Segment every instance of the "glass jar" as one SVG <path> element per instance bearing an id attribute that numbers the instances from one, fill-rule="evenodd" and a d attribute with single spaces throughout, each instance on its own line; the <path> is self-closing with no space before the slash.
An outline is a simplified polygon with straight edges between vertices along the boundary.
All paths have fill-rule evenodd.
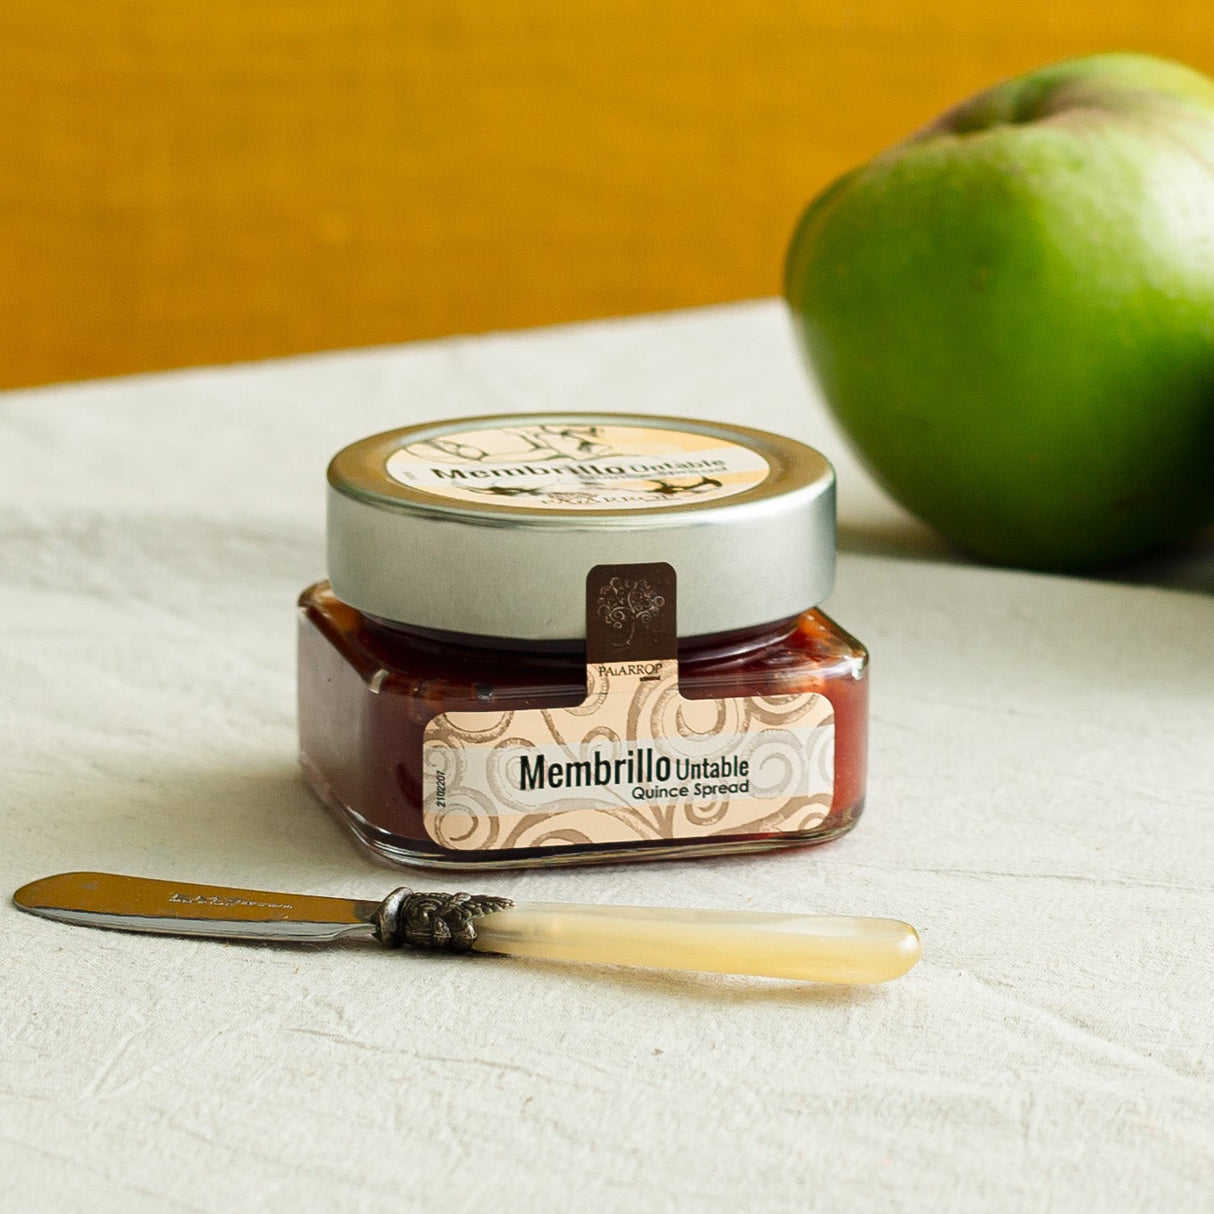
<path id="1" fill-rule="evenodd" d="M 329 581 L 304 591 L 299 615 L 299 722 L 302 769 L 318 797 L 371 853 L 389 862 L 440 867 L 504 867 L 697 855 L 821 842 L 850 829 L 864 806 L 867 721 L 866 652 L 815 606 L 831 589 L 834 564 L 834 477 L 821 455 L 791 440 L 745 428 L 652 417 L 526 415 L 462 420 L 375 435 L 339 452 L 329 469 Z"/>

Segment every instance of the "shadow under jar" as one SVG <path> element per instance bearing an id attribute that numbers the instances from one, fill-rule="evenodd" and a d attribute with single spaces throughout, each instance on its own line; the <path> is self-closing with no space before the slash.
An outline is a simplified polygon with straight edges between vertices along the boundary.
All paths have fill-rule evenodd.
<path id="1" fill-rule="evenodd" d="M 815 607 L 831 590 L 834 565 L 834 476 L 820 454 L 792 440 L 746 428 L 653 417 L 542 414 L 472 419 L 392 431 L 349 446 L 329 466 L 329 581 L 303 592 L 299 620 L 299 723 L 302 769 L 320 799 L 374 856 L 393 863 L 437 867 L 505 867 L 713 854 L 821 842 L 850 829 L 864 806 L 868 658 L 862 646 Z"/>

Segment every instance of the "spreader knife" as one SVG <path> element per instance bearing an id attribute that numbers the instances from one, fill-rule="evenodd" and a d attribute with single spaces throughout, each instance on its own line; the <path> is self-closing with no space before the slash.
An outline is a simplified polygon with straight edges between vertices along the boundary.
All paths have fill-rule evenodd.
<path id="1" fill-rule="evenodd" d="M 320 942 L 368 934 L 386 945 L 682 970 L 707 971 L 847 984 L 877 984 L 903 975 L 920 959 L 918 933 L 905 922 L 881 918 L 544 903 L 516 903 L 508 898 L 395 889 L 382 902 L 240 889 L 92 872 L 74 872 L 47 877 L 24 886 L 13 895 L 15 905 L 26 912 L 70 923 L 127 931 L 265 941 Z"/>

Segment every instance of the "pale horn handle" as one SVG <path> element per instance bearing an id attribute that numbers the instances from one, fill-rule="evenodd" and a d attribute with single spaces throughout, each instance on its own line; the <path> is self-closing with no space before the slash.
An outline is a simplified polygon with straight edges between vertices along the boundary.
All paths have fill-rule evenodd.
<path id="1" fill-rule="evenodd" d="M 733 912 L 539 903 L 522 903 L 477 917 L 473 950 L 534 958 L 742 974 L 848 984 L 882 983 L 906 973 L 919 959 L 922 951 L 916 930 L 904 922 L 882 918 L 818 916 L 757 912 Z"/>

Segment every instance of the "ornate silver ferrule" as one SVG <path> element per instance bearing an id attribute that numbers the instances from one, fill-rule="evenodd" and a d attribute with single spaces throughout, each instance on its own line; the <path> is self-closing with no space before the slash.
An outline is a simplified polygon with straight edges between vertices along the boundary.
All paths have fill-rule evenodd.
<path id="1" fill-rule="evenodd" d="M 515 903 L 509 898 L 465 893 L 415 892 L 405 886 L 390 893 L 378 907 L 374 919 L 375 937 L 389 948 L 405 946 L 424 949 L 442 949 L 457 953 L 469 952 L 476 938 L 475 918 L 512 907 Z"/>

